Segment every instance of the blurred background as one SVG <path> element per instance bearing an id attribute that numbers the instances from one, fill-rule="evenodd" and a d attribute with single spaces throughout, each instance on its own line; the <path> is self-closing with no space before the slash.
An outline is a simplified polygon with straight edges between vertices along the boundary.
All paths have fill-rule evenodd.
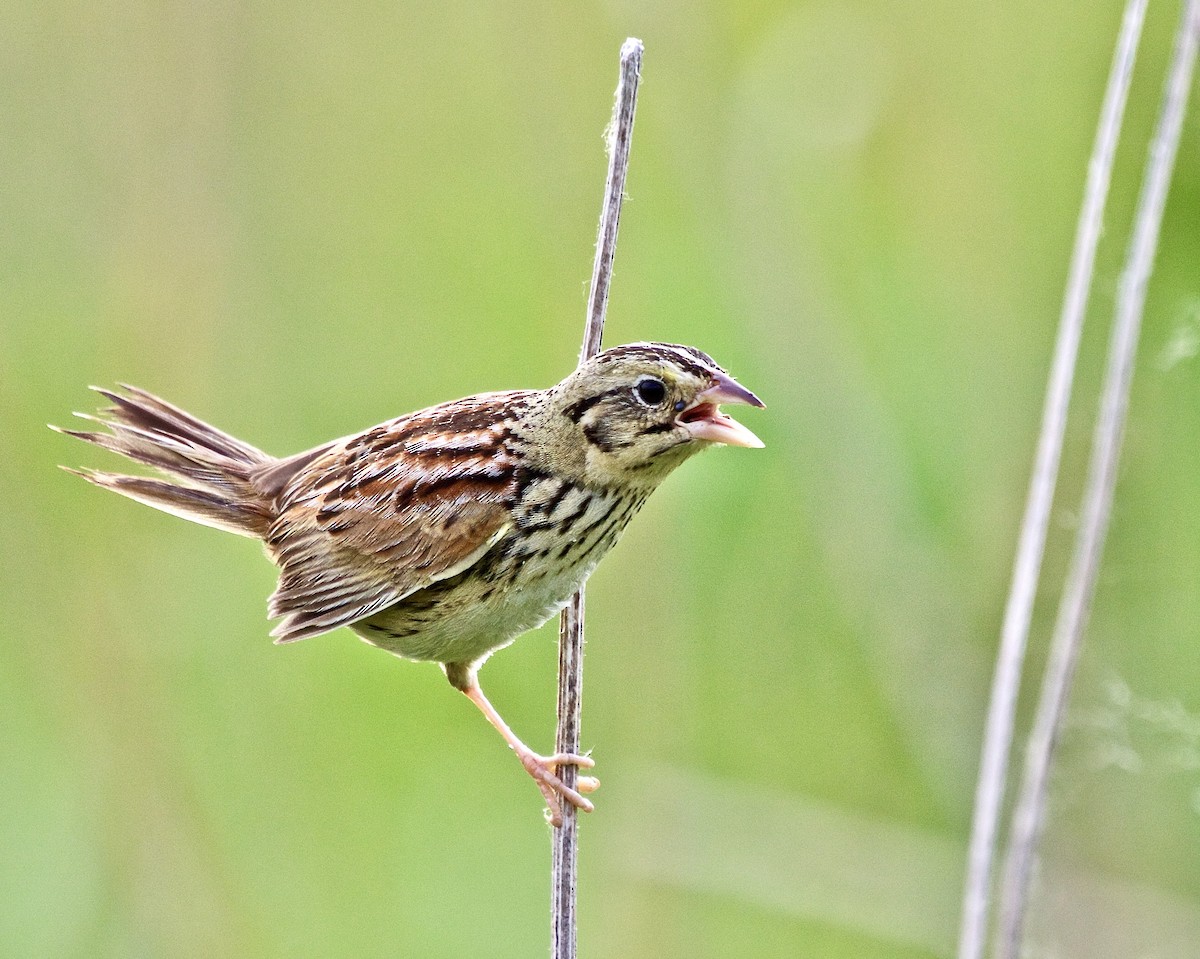
<path id="1" fill-rule="evenodd" d="M 1082 185 L 1122 4 L 809 2 L 494 3 L 6 2 L 0 39 L 0 486 L 9 505 L 0 518 L 0 954 L 25 957 L 538 956 L 547 950 L 549 842 L 536 791 L 495 734 L 434 666 L 402 663 L 342 632 L 282 649 L 269 643 L 264 612 L 274 573 L 254 545 L 90 489 L 55 464 L 116 467 L 116 459 L 45 429 L 97 404 L 87 384 L 140 384 L 270 452 L 286 454 L 435 402 L 483 390 L 551 385 L 572 368 L 578 350 L 606 160 L 603 145 L 621 40 L 641 36 L 647 52 L 605 343 L 661 338 L 702 347 L 769 403 L 741 418 L 767 442 L 765 451 L 715 450 L 672 476 L 590 583 L 584 734 L 605 784 L 582 831 L 581 946 L 586 957 L 951 956 L 986 696 Z M 1192 956 L 1200 936 L 1200 316 L 1200 111 L 1192 104 L 1147 309 L 1113 526 L 1052 800 L 1031 930 L 1031 956 Z M 1115 287 L 1178 6 L 1151 4 L 1098 270 L 1029 668 L 1039 670 L 1072 537 Z M 510 723 L 536 749 L 552 744 L 557 632 L 548 625 L 491 660 L 483 684 Z"/>

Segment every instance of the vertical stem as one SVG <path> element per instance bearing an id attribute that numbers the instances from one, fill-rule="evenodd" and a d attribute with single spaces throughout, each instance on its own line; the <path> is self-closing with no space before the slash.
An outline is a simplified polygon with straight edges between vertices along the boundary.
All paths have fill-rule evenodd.
<path id="1" fill-rule="evenodd" d="M 585 595 L 582 586 L 562 612 L 559 642 L 558 728 L 555 751 L 578 752 L 580 741 L 583 635 Z M 577 818 L 575 807 L 564 801 L 561 805 L 562 825 L 554 832 L 552 844 L 552 959 L 573 959 L 576 955 L 576 928 Z M 558 773 L 565 783 L 574 789 L 578 773 L 573 766 L 559 767 Z"/>
<path id="2" fill-rule="evenodd" d="M 1063 443 L 1071 391 L 1115 153 L 1132 76 L 1147 0 L 1128 0 L 1115 50 L 1092 152 L 1044 406 L 1042 423 L 1003 623 L 980 762 L 964 891 L 958 959 L 980 959 L 989 920 L 990 888 L 997 841 L 997 828 L 1004 797 L 1019 687 Z"/>
<path id="3" fill-rule="evenodd" d="M 588 312 L 580 358 L 581 363 L 596 355 L 600 349 L 628 163 L 643 48 L 641 41 L 630 37 L 621 47 L 619 77 L 612 121 L 607 131 L 609 163 L 588 305 Z M 581 586 L 562 613 L 560 630 L 556 752 L 579 753 L 580 749 L 585 591 Z M 577 814 L 573 805 L 563 802 L 561 826 L 552 835 L 552 959 L 576 959 Z M 567 765 L 558 771 L 566 786 L 576 786 L 577 768 Z"/>
<path id="4" fill-rule="evenodd" d="M 1151 143 L 1130 244 L 1120 282 L 1106 373 L 1094 437 L 1080 528 L 1056 622 L 1049 659 L 1028 748 L 1001 888 L 1001 914 L 997 956 L 1011 959 L 1019 955 L 1029 894 L 1031 871 L 1044 820 L 1048 775 L 1089 616 L 1109 522 L 1147 285 L 1152 268 L 1187 103 L 1200 34 L 1200 0 L 1184 0 L 1154 137 Z"/>

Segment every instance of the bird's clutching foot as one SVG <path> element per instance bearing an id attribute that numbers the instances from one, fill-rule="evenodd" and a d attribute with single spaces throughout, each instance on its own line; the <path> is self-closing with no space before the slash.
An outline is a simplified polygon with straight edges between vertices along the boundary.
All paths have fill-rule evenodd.
<path id="1" fill-rule="evenodd" d="M 556 828 L 562 826 L 562 812 L 560 797 L 582 812 L 594 812 L 594 805 L 580 793 L 592 792 L 599 788 L 600 783 L 597 778 L 589 776 L 578 776 L 575 788 L 568 787 L 556 773 L 560 765 L 572 765 L 582 768 L 593 768 L 594 762 L 590 757 L 561 753 L 545 758 L 527 749 L 517 751 L 523 766 L 534 780 L 547 802 L 547 819 L 550 825 Z"/>
<path id="2" fill-rule="evenodd" d="M 545 798 L 549 812 L 548 820 L 552 826 L 559 827 L 562 823 L 561 799 L 565 800 L 577 809 L 591 813 L 595 806 L 580 793 L 596 791 L 600 784 L 595 777 L 579 776 L 575 788 L 566 785 L 558 775 L 558 767 L 570 764 L 579 768 L 593 768 L 595 764 L 591 757 L 566 753 L 543 756 L 536 753 L 523 743 L 513 732 L 484 694 L 473 674 L 468 672 L 462 691 L 479 709 L 510 746 Z M 457 685 L 454 671 L 447 669 L 451 681 Z"/>

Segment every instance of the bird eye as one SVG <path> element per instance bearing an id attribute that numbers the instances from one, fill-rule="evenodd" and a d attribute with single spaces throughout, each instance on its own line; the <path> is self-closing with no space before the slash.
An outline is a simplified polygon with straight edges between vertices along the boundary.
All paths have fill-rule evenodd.
<path id="1" fill-rule="evenodd" d="M 648 406 L 656 406 L 662 403 L 666 396 L 666 387 L 661 380 L 651 377 L 645 377 L 637 382 L 634 388 L 635 395 L 640 402 Z"/>

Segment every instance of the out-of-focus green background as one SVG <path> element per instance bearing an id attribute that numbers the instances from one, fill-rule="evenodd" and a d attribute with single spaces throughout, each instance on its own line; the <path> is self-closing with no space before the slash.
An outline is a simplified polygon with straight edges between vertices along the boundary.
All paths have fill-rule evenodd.
<path id="1" fill-rule="evenodd" d="M 8 2 L 0 26 L 0 611 L 0 954 L 25 957 L 541 956 L 546 951 L 549 844 L 537 793 L 492 731 L 432 666 L 401 663 L 343 632 L 283 649 L 269 644 L 263 606 L 274 576 L 255 546 L 106 495 L 55 469 L 57 463 L 114 467 L 116 460 L 44 429 L 96 404 L 85 385 L 127 381 L 155 391 L 269 451 L 285 454 L 431 403 L 480 390 L 548 385 L 571 369 L 578 347 L 605 163 L 602 138 L 624 36 L 646 40 L 646 63 L 606 343 L 666 338 L 706 349 L 770 404 L 743 415 L 768 448 L 712 452 L 681 470 L 651 502 L 590 585 L 585 733 L 605 784 L 582 831 L 581 940 L 586 957 L 949 956 L 987 688 L 1086 163 L 1120 13 L 1120 3 L 544 3 Z M 1147 311 L 1112 534 L 1053 799 L 1032 928 L 1037 955 L 1190 956 L 1200 938 L 1200 196 L 1197 109 L 1191 110 Z M 1069 547 L 1119 264 L 1177 7 L 1152 4 L 1102 254 L 1030 666 L 1039 668 Z M 556 633 L 548 626 L 494 658 L 482 675 L 492 698 L 535 748 L 551 744 Z"/>

